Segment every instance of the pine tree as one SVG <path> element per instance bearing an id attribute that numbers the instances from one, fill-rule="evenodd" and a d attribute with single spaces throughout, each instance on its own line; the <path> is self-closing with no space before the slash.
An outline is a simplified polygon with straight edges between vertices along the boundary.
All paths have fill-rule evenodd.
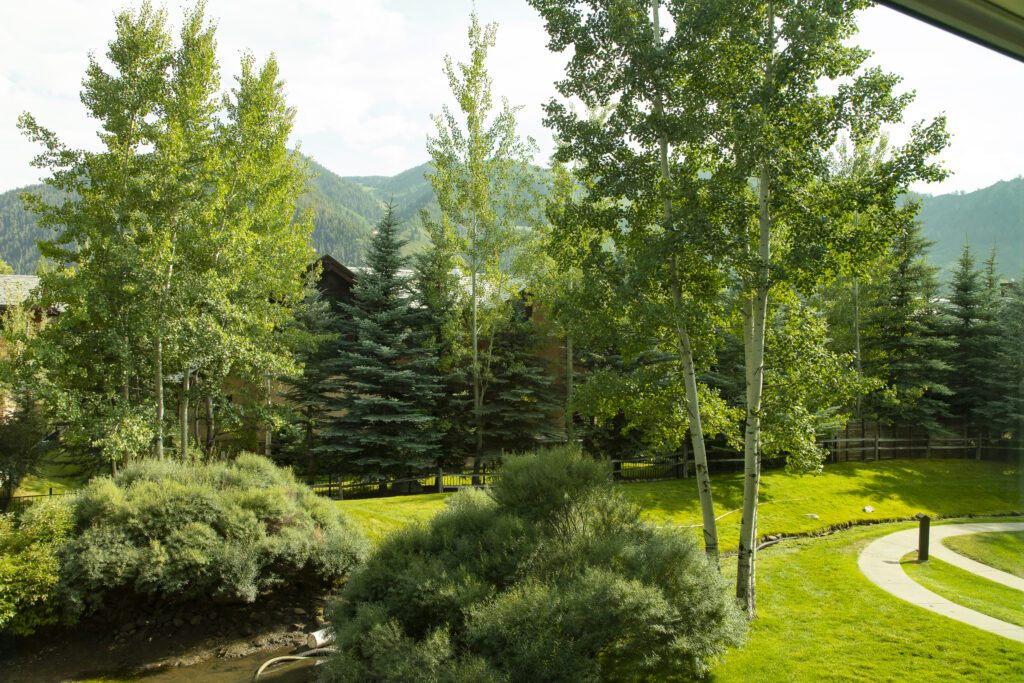
<path id="1" fill-rule="evenodd" d="M 994 383 L 992 362 L 998 351 L 998 332 L 996 320 L 995 284 L 983 282 L 982 272 L 976 265 L 970 246 L 964 244 L 964 250 L 959 258 L 950 287 L 945 334 L 951 343 L 943 356 L 950 370 L 948 385 L 953 394 L 948 398 L 951 416 L 963 431 L 965 436 L 979 436 L 985 428 L 983 418 L 985 404 Z"/>
<path id="2" fill-rule="evenodd" d="M 515 299 L 507 304 L 507 314 L 501 321 L 495 333 L 493 358 L 488 373 L 489 396 L 483 407 L 483 419 L 485 428 L 484 453 L 490 457 L 495 457 L 506 451 L 520 451 L 539 441 L 554 438 L 556 429 L 552 416 L 559 407 L 554 395 L 553 379 L 548 372 L 542 352 L 546 337 L 538 323 L 531 319 L 531 310 L 522 299 Z"/>
<path id="3" fill-rule="evenodd" d="M 297 360 L 303 364 L 303 371 L 301 375 L 284 379 L 285 389 L 284 395 L 293 409 L 289 425 L 277 438 L 279 455 L 274 459 L 288 461 L 302 471 L 310 483 L 314 483 L 317 473 L 317 448 L 321 428 L 327 417 L 329 406 L 327 383 L 331 380 L 333 363 L 338 353 L 341 325 L 341 319 L 334 305 L 314 290 L 296 311 L 296 323 L 303 333 L 306 343 L 305 347 L 298 350 Z"/>
<path id="4" fill-rule="evenodd" d="M 993 435 L 1010 438 L 1017 447 L 1024 447 L 1024 277 L 1019 281 L 1008 284 L 999 313 L 1000 346 L 997 358 L 1003 381 L 1001 389 L 992 396 L 988 411 Z"/>
<path id="5" fill-rule="evenodd" d="M 335 471 L 356 473 L 373 477 L 404 476 L 428 470 L 436 460 L 439 448 L 434 418 L 423 411 L 422 406 L 440 391 L 435 372 L 436 358 L 433 350 L 424 346 L 424 336 L 418 326 L 421 316 L 413 299 L 411 278 L 407 271 L 410 258 L 400 255 L 406 241 L 399 238 L 392 210 L 389 205 L 370 244 L 366 269 L 360 272 L 352 292 L 354 301 L 341 307 L 345 323 L 339 351 L 332 368 L 337 377 L 326 383 L 331 395 L 328 405 L 330 415 L 322 432 L 320 445 L 314 449 Z"/>
<path id="6" fill-rule="evenodd" d="M 926 257 L 929 242 L 921 236 L 919 224 L 914 224 L 899 235 L 891 251 L 884 271 L 864 292 L 864 320 L 862 345 L 864 376 L 881 379 L 885 387 L 868 396 L 866 409 L 883 423 L 921 426 L 930 432 L 944 431 L 940 421 L 948 415 L 947 400 L 951 392 L 947 385 L 949 367 L 942 357 L 951 344 L 941 336 L 943 317 L 938 301 L 937 269 L 928 263 Z"/>
<path id="7" fill-rule="evenodd" d="M 969 246 L 965 244 L 952 280 L 948 306 L 948 319 L 946 333 L 952 343 L 945 356 L 946 363 L 952 368 L 948 387 L 954 392 L 950 399 L 951 413 L 963 431 L 965 437 L 974 436 L 981 437 L 988 432 L 987 415 L 990 397 L 999 391 L 1001 371 L 997 363 L 999 350 L 998 301 L 999 294 L 994 259 L 989 259 L 986 273 L 977 268 Z"/>

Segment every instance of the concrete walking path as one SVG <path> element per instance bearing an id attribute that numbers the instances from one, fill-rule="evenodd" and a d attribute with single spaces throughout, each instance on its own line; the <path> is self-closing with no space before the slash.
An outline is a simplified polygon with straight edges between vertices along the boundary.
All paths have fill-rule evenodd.
<path id="1" fill-rule="evenodd" d="M 992 581 L 1024 592 L 1024 579 L 971 559 L 952 550 L 941 543 L 944 539 L 954 536 L 981 533 L 988 531 L 1024 531 L 1024 523 L 1017 524 L 1018 529 L 1008 528 L 984 529 L 989 526 L 1004 527 L 1001 523 L 986 524 L 947 524 L 932 526 L 930 534 L 929 555 L 965 570 L 979 575 Z"/>
<path id="2" fill-rule="evenodd" d="M 858 564 L 862 572 L 874 583 L 894 596 L 928 610 L 1019 642 L 1024 642 L 1024 628 L 1003 621 L 959 605 L 925 588 L 911 579 L 903 570 L 899 559 L 918 548 L 918 528 L 912 528 L 887 535 L 872 542 L 860 554 Z M 941 539 L 953 535 L 1009 531 L 1024 531 L 1024 523 L 969 523 L 961 524 L 935 525 L 931 527 L 930 555 L 970 571 L 973 564 L 985 569 L 984 573 L 976 572 L 990 579 L 1024 591 L 1024 582 L 1019 578 L 965 558 L 942 546 Z M 1000 581 L 993 572 L 1003 575 Z M 1015 580 L 1008 584 L 1005 577 Z M 951 562 L 949 555 L 956 556 Z"/>

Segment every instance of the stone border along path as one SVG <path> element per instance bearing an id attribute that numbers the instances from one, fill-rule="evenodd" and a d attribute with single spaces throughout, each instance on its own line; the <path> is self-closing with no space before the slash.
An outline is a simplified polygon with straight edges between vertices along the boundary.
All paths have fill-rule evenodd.
<path id="1" fill-rule="evenodd" d="M 1024 628 L 1003 621 L 957 604 L 923 587 L 908 576 L 900 565 L 900 559 L 909 552 L 917 550 L 918 528 L 912 528 L 889 534 L 874 541 L 861 552 L 857 564 L 868 579 L 889 593 L 912 604 L 992 633 L 1020 642 L 1024 642 Z M 966 523 L 935 525 L 931 527 L 930 555 L 966 570 L 976 573 L 996 582 L 1024 591 L 1024 580 L 961 556 L 942 545 L 941 540 L 949 536 L 987 532 L 1024 531 L 1024 523 Z"/>

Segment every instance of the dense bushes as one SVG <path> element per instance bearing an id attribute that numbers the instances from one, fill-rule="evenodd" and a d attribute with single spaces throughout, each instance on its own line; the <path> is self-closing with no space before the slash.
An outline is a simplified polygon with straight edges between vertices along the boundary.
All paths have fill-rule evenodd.
<path id="1" fill-rule="evenodd" d="M 17 519 L 12 515 L 0 515 L 0 630 L 8 630 L 17 634 L 32 633 L 36 627 L 57 621 L 59 614 L 58 605 L 54 595 L 59 577 L 58 549 L 66 539 L 72 527 L 71 507 L 64 501 L 57 499 L 37 503 Z"/>
<path id="2" fill-rule="evenodd" d="M 508 459 L 493 493 L 464 492 L 452 498 L 448 508 L 429 523 L 395 533 L 353 574 L 330 613 L 340 651 L 323 669 L 326 681 L 487 681 L 688 680 L 704 674 L 711 662 L 742 637 L 743 624 L 723 582 L 691 540 L 681 532 L 656 529 L 641 523 L 637 512 L 608 481 L 607 468 L 568 448 Z"/>
<path id="3" fill-rule="evenodd" d="M 333 582 L 343 577 L 364 553 L 365 542 L 332 503 L 296 481 L 290 471 L 281 469 L 262 457 L 246 453 L 233 462 L 196 465 L 167 461 L 145 461 L 129 467 L 116 477 L 94 480 L 74 498 L 74 538 L 62 547 L 60 596 L 69 614 L 74 618 L 98 610 L 111 595 L 150 596 L 172 601 L 199 599 L 254 601 L 259 593 L 295 581 Z"/>

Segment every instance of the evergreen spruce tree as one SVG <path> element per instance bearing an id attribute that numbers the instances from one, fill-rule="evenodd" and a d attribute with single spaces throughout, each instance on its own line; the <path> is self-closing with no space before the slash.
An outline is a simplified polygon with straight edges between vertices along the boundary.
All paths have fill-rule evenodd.
<path id="1" fill-rule="evenodd" d="M 287 426 L 274 441 L 279 445 L 275 460 L 286 461 L 305 474 L 307 481 L 313 483 L 318 472 L 317 453 L 320 431 L 329 411 L 329 399 L 326 387 L 332 376 L 332 368 L 339 351 L 341 319 L 334 305 L 315 289 L 296 310 L 296 325 L 303 333 L 304 347 L 298 350 L 296 359 L 304 365 L 302 375 L 284 378 L 285 391 L 284 395 L 293 411 Z"/>
<path id="2" fill-rule="evenodd" d="M 507 303 L 507 313 L 497 327 L 494 340 L 495 346 L 487 380 L 489 395 L 483 407 L 484 435 L 484 453 L 492 459 L 505 451 L 522 451 L 534 443 L 555 437 L 556 425 L 551 416 L 559 409 L 552 380 L 542 354 L 546 338 L 539 324 L 532 320 L 530 308 L 520 298 Z"/>
<path id="3" fill-rule="evenodd" d="M 458 239 L 444 217 L 435 223 L 424 211 L 421 219 L 430 240 L 430 246 L 415 257 L 415 287 L 425 345 L 432 350 L 437 362 L 435 369 L 441 390 L 435 399 L 424 405 L 424 410 L 434 418 L 441 449 L 439 466 L 462 466 L 474 447 L 474 431 L 471 386 L 471 355 L 466 334 L 467 302 L 458 271 Z"/>
<path id="4" fill-rule="evenodd" d="M 987 412 L 992 428 L 992 435 L 1010 439 L 1018 447 L 1024 447 L 1024 277 L 1020 281 L 1008 283 L 999 312 L 1000 347 L 997 359 L 1003 381 L 1001 389 L 992 396 Z M 1024 452 L 1018 451 L 1019 456 L 1024 458 Z"/>
<path id="5" fill-rule="evenodd" d="M 977 267 L 969 246 L 965 244 L 952 280 L 949 298 L 946 334 L 952 343 L 945 355 L 945 361 L 951 368 L 948 385 L 953 393 L 949 400 L 952 416 L 966 437 L 983 437 L 988 431 L 986 415 L 992 393 L 1000 393 L 1000 370 L 997 364 L 999 349 L 998 307 L 998 283 L 993 259 L 989 259 L 988 270 L 984 273 Z"/>
<path id="6" fill-rule="evenodd" d="M 941 333 L 944 318 L 938 299 L 937 269 L 927 262 L 926 253 L 930 243 L 920 235 L 920 226 L 915 223 L 897 237 L 884 270 L 864 292 L 864 319 L 862 343 L 864 376 L 880 379 L 885 387 L 868 395 L 866 409 L 881 422 L 892 425 L 911 425 L 924 427 L 929 433 L 940 433 L 944 430 L 941 421 L 948 416 L 947 400 L 951 393 L 947 385 L 949 368 L 943 358 L 950 345 Z"/>
<path id="7" fill-rule="evenodd" d="M 345 328 L 332 369 L 336 376 L 325 384 L 331 398 L 328 402 L 329 417 L 321 434 L 321 443 L 314 449 L 335 471 L 354 473 L 373 477 L 406 476 L 429 470 L 436 460 L 439 450 L 434 418 L 423 411 L 422 406 L 437 396 L 440 389 L 436 376 L 436 357 L 433 350 L 424 345 L 424 336 L 419 328 L 421 317 L 413 298 L 411 278 L 407 271 L 410 259 L 400 254 L 406 241 L 399 238 L 392 210 L 389 205 L 373 237 L 366 260 L 368 266 L 359 273 L 353 292 L 353 302 L 341 306 Z"/>

